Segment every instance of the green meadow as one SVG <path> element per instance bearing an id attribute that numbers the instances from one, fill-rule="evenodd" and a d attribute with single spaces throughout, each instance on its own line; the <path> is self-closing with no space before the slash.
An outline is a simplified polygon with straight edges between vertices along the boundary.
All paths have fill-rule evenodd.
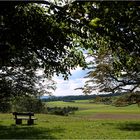
<path id="1" fill-rule="evenodd" d="M 109 105 L 99 104 L 95 104 L 91 103 L 90 104 L 88 100 L 79 100 L 75 102 L 65 102 L 59 101 L 49 102 L 46 104 L 50 107 L 54 107 L 57 106 L 61 107 L 74 106 L 79 108 L 79 111 L 75 112 L 76 115 L 89 115 L 97 113 L 137 113 L 135 114 L 139 113 L 138 114 L 140 113 L 140 108 L 136 105 L 132 105 L 124 107 L 117 107 Z"/>
<path id="2" fill-rule="evenodd" d="M 89 103 L 89 100 L 81 101 L 80 100 L 73 103 L 71 102 L 64 102 L 60 101 L 50 102 L 46 103 L 47 106 L 52 107 L 58 106 L 61 107 L 73 106 L 79 108 L 79 110 L 75 112 L 75 113 L 68 116 L 63 116 L 44 114 L 34 114 L 37 118 L 34 125 L 30 126 L 26 125 L 27 121 L 24 121 L 22 125 L 15 125 L 14 120 L 12 114 L 0 114 L 0 138 L 3 139 L 31 139 L 29 138 L 36 139 L 139 139 L 140 137 L 140 109 L 137 105 L 133 105 L 125 107 L 116 107 L 108 105 L 99 104 L 95 104 Z M 102 117 L 105 115 L 109 115 L 109 119 L 108 117 Z"/>

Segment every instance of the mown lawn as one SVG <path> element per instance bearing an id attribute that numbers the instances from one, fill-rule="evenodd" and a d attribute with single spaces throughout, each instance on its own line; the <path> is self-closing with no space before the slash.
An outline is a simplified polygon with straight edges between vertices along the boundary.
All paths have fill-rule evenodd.
<path id="1" fill-rule="evenodd" d="M 26 125 L 26 121 L 22 123 L 24 124 L 19 126 L 14 124 L 14 120 L 12 114 L 0 114 L 0 138 L 3 139 L 11 139 L 9 138 L 16 139 L 63 139 L 139 139 L 140 137 L 140 119 L 131 119 L 133 120 L 125 119 L 121 120 L 95 119 L 90 119 L 87 117 L 83 117 L 85 116 L 89 116 L 94 113 L 95 114 L 102 113 L 103 112 L 110 113 L 112 110 L 112 113 L 132 113 L 130 114 L 137 113 L 137 115 L 140 111 L 138 107 L 136 106 L 132 106 L 121 108 L 117 108 L 110 106 L 98 105 L 92 104 L 88 104 L 88 102 L 79 102 L 81 101 L 73 103 L 57 102 L 52 102 L 48 103 L 48 105 L 53 106 L 76 106 L 80 108 L 80 110 L 76 113 L 72 115 L 68 116 L 60 116 L 44 114 L 36 114 L 36 118 L 37 116 L 38 120 L 36 120 L 35 125 L 30 126 Z"/>

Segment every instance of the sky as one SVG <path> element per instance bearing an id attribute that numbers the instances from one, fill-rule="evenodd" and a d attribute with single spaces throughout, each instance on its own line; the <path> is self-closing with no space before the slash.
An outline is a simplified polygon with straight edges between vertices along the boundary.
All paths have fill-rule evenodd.
<path id="1" fill-rule="evenodd" d="M 84 95 L 84 93 L 82 93 L 82 90 L 74 90 L 77 88 L 83 87 L 85 83 L 88 79 L 89 78 L 84 78 L 87 74 L 89 70 L 88 69 L 82 70 L 82 68 L 81 67 L 77 67 L 75 70 L 71 70 L 71 76 L 70 74 L 68 80 L 64 80 L 62 76 L 56 76 L 52 77 L 52 81 L 53 79 L 56 83 L 56 89 L 55 91 L 51 90 L 53 96 L 62 96 L 77 95 Z M 94 61 L 94 58 L 90 57 L 87 57 L 86 52 L 84 52 L 84 55 L 86 59 L 86 62 L 89 62 Z M 43 71 L 39 69 L 38 74 L 41 75 Z M 97 94 L 95 90 L 94 92 L 91 93 L 93 94 Z M 48 95 L 43 95 L 46 96 Z"/>
<path id="2" fill-rule="evenodd" d="M 53 93 L 50 95 L 57 96 L 62 96 L 77 95 L 85 95 L 82 92 L 82 90 L 74 90 L 77 88 L 83 87 L 85 83 L 88 79 L 89 78 L 84 78 L 87 74 L 89 70 L 88 69 L 82 70 L 82 68 L 78 67 L 74 70 L 71 70 L 71 75 L 69 75 L 68 80 L 64 80 L 62 76 L 56 76 L 56 74 L 53 78 L 52 76 L 52 80 L 55 81 L 56 85 L 56 89 L 55 91 L 51 90 L 49 91 Z M 42 84 L 44 89 L 48 90 L 46 86 L 46 85 L 50 81 L 46 80 L 43 82 L 41 81 Z M 42 76 L 43 74 L 43 70 L 39 69 L 36 74 L 39 76 Z M 48 96 L 48 94 L 43 95 L 46 96 Z M 38 83 L 36 86 L 38 87 Z"/>
<path id="3" fill-rule="evenodd" d="M 74 70 L 71 70 L 71 74 L 73 75 L 69 76 L 69 80 L 65 80 L 60 76 L 54 76 L 53 79 L 57 84 L 56 83 L 56 87 L 57 87 L 55 91 L 52 91 L 52 95 L 57 96 L 61 96 L 76 95 L 84 95 L 81 90 L 73 90 L 76 88 L 83 87 L 85 82 L 88 79 L 84 78 L 86 75 L 88 71 L 89 70 L 82 70 L 82 68 L 78 67 Z M 67 2 L 71 2 L 74 0 L 62 0 L 62 3 L 59 5 L 63 4 L 62 5 L 66 3 Z M 51 2 L 55 2 L 55 0 L 48 0 Z M 92 59 L 88 59 L 87 61 L 91 60 Z"/>
<path id="4" fill-rule="evenodd" d="M 76 88 L 84 86 L 84 84 L 87 79 L 85 78 L 84 77 L 88 71 L 89 70 L 82 70 L 82 68 L 78 67 L 77 69 L 73 70 L 71 70 L 71 75 L 72 73 L 71 77 L 70 75 L 68 80 L 64 80 L 61 76 L 58 77 L 56 76 L 52 79 L 57 82 L 56 87 L 57 85 L 57 89 L 52 93 L 54 96 L 61 96 L 76 95 L 84 95 L 81 90 L 73 90 Z"/>
<path id="5" fill-rule="evenodd" d="M 89 70 L 88 69 L 82 70 L 82 68 L 81 67 L 77 67 L 75 70 L 71 70 L 71 76 L 70 74 L 68 80 L 64 80 L 62 76 L 56 76 L 52 77 L 52 81 L 53 79 L 56 83 L 56 89 L 55 91 L 51 90 L 53 96 L 62 96 L 77 95 L 85 95 L 82 92 L 82 90 L 74 90 L 77 88 L 83 87 L 85 83 L 86 80 L 87 82 L 88 78 L 84 78 L 87 74 Z M 86 58 L 87 63 L 88 62 L 93 61 L 93 58 L 86 57 L 86 54 L 84 54 Z M 38 70 L 37 74 L 40 75 L 44 74 L 41 72 L 43 72 L 42 70 Z M 92 94 L 97 94 L 96 92 L 92 92 Z M 43 96 L 47 96 L 46 94 Z"/>

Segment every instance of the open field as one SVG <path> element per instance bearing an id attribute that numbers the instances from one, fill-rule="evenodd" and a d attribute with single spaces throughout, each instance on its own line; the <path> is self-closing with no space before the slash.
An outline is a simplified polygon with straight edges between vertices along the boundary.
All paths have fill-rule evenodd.
<path id="1" fill-rule="evenodd" d="M 130 114 L 128 113 L 140 114 L 140 108 L 136 105 L 132 105 L 124 107 L 117 107 L 109 105 L 99 104 L 95 104 L 91 103 L 90 104 L 88 100 L 79 100 L 75 102 L 63 102 L 61 101 L 49 102 L 46 104 L 50 107 L 54 107 L 56 106 L 63 107 L 70 106 L 74 106 L 79 108 L 79 112 L 78 110 L 75 115 L 81 115 L 79 116 L 83 115 L 81 116 L 87 115 L 91 115 L 97 113 L 117 113 L 117 114 L 119 113 L 128 114 L 126 113 Z"/>
<path id="2" fill-rule="evenodd" d="M 75 112 L 75 114 L 68 116 L 60 116 L 44 114 L 35 114 L 38 119 L 37 121 L 36 119 L 36 124 L 32 126 L 28 126 L 26 125 L 26 121 L 21 125 L 17 126 L 14 124 L 14 120 L 12 114 L 0 114 L 0 138 L 7 139 L 11 138 L 16 139 L 20 138 L 29 139 L 31 138 L 36 139 L 139 139 L 140 137 L 140 108 L 139 108 L 135 105 L 124 107 L 115 107 L 107 105 L 95 104 L 88 103 L 88 101 L 78 101 L 74 103 L 66 102 L 50 102 L 49 101 L 48 106 L 58 106 L 62 107 L 67 106 L 75 106 L 79 107 L 79 111 Z"/>

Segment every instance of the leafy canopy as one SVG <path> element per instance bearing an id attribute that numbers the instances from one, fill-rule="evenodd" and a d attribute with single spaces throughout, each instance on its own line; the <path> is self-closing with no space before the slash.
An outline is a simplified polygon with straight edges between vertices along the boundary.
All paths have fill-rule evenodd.
<path id="1" fill-rule="evenodd" d="M 85 85 L 83 92 L 87 93 L 91 93 L 92 91 L 97 89 L 102 92 L 123 92 L 134 91 L 139 90 L 140 84 L 140 41 L 139 43 L 140 35 L 140 23 L 139 19 L 140 15 L 140 6 L 138 2 L 117 2 L 83 2 L 78 4 L 86 11 L 85 13 L 87 24 L 85 23 L 89 28 L 88 32 L 90 41 L 87 48 L 89 49 L 89 56 L 94 58 L 94 61 L 89 64 L 93 67 L 91 71 L 88 75 L 90 79 Z"/>
<path id="2" fill-rule="evenodd" d="M 62 12 L 65 7 L 53 6 L 50 2 L 45 2 L 45 6 L 39 3 L 25 2 L 1 2 L 0 9 L 0 18 L 1 16 L 0 27 L 1 32 L 0 39 L 0 93 L 2 97 L 13 95 L 20 94 L 34 94 L 42 90 L 36 88 L 36 83 L 40 80 L 36 73 L 37 70 L 42 69 L 44 73 L 44 78 L 50 78 L 55 74 L 62 74 L 66 80 L 70 73 L 70 69 L 74 69 L 78 65 L 85 67 L 85 61 L 82 52 L 79 48 L 80 44 L 78 43 L 80 38 L 82 37 L 82 33 L 79 31 L 79 27 L 72 26 L 77 22 L 66 17 L 65 12 L 63 17 L 61 16 Z M 66 21 L 62 18 L 65 17 Z M 53 90 L 55 88 L 52 86 Z"/>
<path id="3" fill-rule="evenodd" d="M 20 88 L 24 93 L 31 89 L 33 91 L 36 82 L 38 78 L 35 73 L 36 70 L 42 68 L 44 71 L 46 77 L 50 77 L 54 74 L 62 74 L 66 79 L 70 73 L 70 69 L 74 69 L 78 64 L 82 67 L 86 66 L 83 54 L 81 48 L 90 50 L 90 54 L 99 58 L 95 61 L 101 60 L 99 56 L 103 53 L 102 60 L 103 64 L 97 63 L 99 69 L 96 69 L 98 82 L 101 82 L 100 80 L 99 71 L 104 79 L 108 78 L 110 82 L 121 82 L 121 86 L 132 85 L 139 87 L 140 81 L 140 73 L 139 68 L 140 60 L 139 55 L 140 51 L 139 38 L 139 23 L 140 7 L 138 2 L 84 2 L 76 1 L 70 4 L 62 5 L 53 4 L 47 1 L 39 1 L 35 2 L 2 2 L 0 7 L 1 23 L 0 29 L 2 33 L 0 37 L 0 78 L 9 88 L 13 87 Z M 106 90 L 113 90 L 110 88 L 115 88 L 114 85 Z M 102 80 L 102 84 L 106 84 L 106 80 Z M 105 55 L 104 56 L 105 51 L 110 51 Z M 105 60 L 109 60 L 106 63 Z"/>

